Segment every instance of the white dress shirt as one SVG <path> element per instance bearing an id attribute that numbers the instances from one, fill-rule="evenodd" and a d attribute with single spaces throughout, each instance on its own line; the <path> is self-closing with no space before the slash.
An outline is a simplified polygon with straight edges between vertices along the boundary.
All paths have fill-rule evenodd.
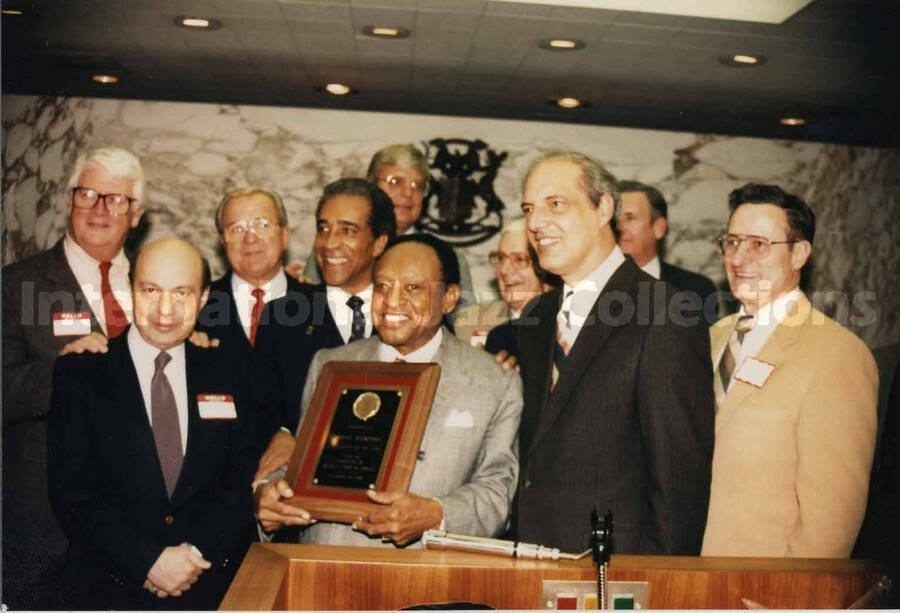
<path id="1" fill-rule="evenodd" d="M 582 328 L 601 292 L 613 274 L 625 260 L 625 256 L 617 245 L 602 263 L 585 278 L 574 285 L 564 284 L 562 295 L 565 297 L 569 292 L 573 292 L 571 300 L 571 310 L 569 314 L 569 321 L 568 330 L 561 330 L 570 347 L 573 346 Z"/>
<path id="2" fill-rule="evenodd" d="M 243 329 L 248 339 L 250 338 L 250 329 L 252 309 L 256 302 L 252 294 L 255 286 L 232 272 L 231 287 L 236 309 Z M 282 268 L 270 281 L 260 287 L 264 292 L 263 300 L 264 304 L 287 295 L 287 278 Z"/>
<path id="3" fill-rule="evenodd" d="M 152 428 L 152 416 L 151 401 L 152 379 L 155 372 L 155 361 L 161 350 L 147 342 L 140 334 L 136 326 L 132 326 L 128 331 L 127 340 L 128 345 L 138 378 L 147 414 L 148 420 Z M 168 380 L 174 396 L 177 409 L 182 446 L 182 452 L 186 453 L 188 422 L 188 397 L 186 375 L 185 348 L 183 343 L 171 348 L 166 351 L 172 358 L 163 370 Z"/>
<path id="4" fill-rule="evenodd" d="M 661 264 L 658 254 L 649 261 L 643 266 L 641 266 L 641 269 L 656 279 L 661 279 Z"/>
<path id="5" fill-rule="evenodd" d="M 378 360 L 384 362 L 394 362 L 398 359 L 411 363 L 426 363 L 433 362 L 436 354 L 441 344 L 443 336 L 443 329 L 441 326 L 435 334 L 426 344 L 410 353 L 405 355 L 401 354 L 396 348 L 383 342 L 380 343 L 378 349 Z"/>
<path id="6" fill-rule="evenodd" d="M 107 332 L 101 286 L 102 280 L 100 269 L 100 262 L 91 256 L 67 233 L 64 239 L 63 248 L 65 257 L 83 294 L 105 334 Z M 131 322 L 133 306 L 129 275 L 130 269 L 130 264 L 122 249 L 112 260 L 109 275 L 111 289 L 129 322 Z"/>
<path id="7" fill-rule="evenodd" d="M 348 299 L 353 295 L 336 286 L 326 286 L 326 293 L 327 304 L 344 343 L 348 342 L 352 333 L 353 311 L 347 304 Z M 356 294 L 363 302 L 361 309 L 365 319 L 365 328 L 364 337 L 370 337 L 373 327 L 371 313 L 371 307 L 373 291 L 373 284 Z"/>
<path id="8" fill-rule="evenodd" d="M 741 345 L 741 350 L 734 363 L 738 369 L 746 358 L 756 356 L 774 332 L 777 327 L 785 318 L 797 302 L 799 297 L 799 289 L 795 288 L 789 292 L 777 298 L 759 309 L 754 316 L 753 326 L 746 334 Z M 738 317 L 746 315 L 743 305 L 739 312 Z M 729 388 L 734 384 L 736 378 L 732 377 Z"/>

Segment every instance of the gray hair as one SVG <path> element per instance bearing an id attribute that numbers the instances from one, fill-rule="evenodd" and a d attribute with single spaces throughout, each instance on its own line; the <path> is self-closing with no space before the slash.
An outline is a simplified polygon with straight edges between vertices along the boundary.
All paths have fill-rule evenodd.
<path id="1" fill-rule="evenodd" d="M 228 202 L 237 197 L 250 195 L 259 193 L 269 197 L 274 203 L 278 212 L 279 224 L 286 228 L 288 224 L 287 214 L 282 199 L 278 193 L 272 190 L 254 186 L 248 186 L 231 190 L 226 193 L 218 206 L 215 219 L 217 230 L 220 235 L 224 233 L 223 221 L 224 209 Z"/>
<path id="2" fill-rule="evenodd" d="M 373 183 L 377 183 L 377 172 L 380 167 L 387 165 L 402 165 L 421 172 L 425 178 L 427 187 L 429 179 L 429 169 L 428 162 L 424 154 L 417 148 L 411 144 L 393 144 L 384 147 L 376 152 L 373 156 L 368 167 L 366 178 Z"/>
<path id="3" fill-rule="evenodd" d="M 75 187 L 87 163 L 95 163 L 103 168 L 114 177 L 128 179 L 134 182 L 134 197 L 139 203 L 143 202 L 146 186 L 144 172 L 139 158 L 129 151 L 121 148 L 113 147 L 101 147 L 82 152 L 77 158 L 68 182 L 69 193 Z"/>
<path id="4" fill-rule="evenodd" d="M 581 168 L 582 174 L 581 178 L 582 186 L 590 200 L 595 206 L 599 206 L 599 202 L 602 195 L 608 193 L 613 197 L 615 203 L 613 219 L 619 219 L 621 204 L 621 200 L 615 177 L 591 157 L 577 152 L 560 150 L 554 150 L 543 153 L 530 163 L 525 174 L 523 182 L 523 191 L 528 179 L 537 167 L 546 162 L 556 160 L 572 162 Z"/>

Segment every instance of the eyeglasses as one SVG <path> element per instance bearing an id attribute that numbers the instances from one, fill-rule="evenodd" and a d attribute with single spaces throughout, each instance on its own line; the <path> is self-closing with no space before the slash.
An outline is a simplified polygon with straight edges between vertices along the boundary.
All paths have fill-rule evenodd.
<path id="1" fill-rule="evenodd" d="M 252 219 L 245 219 L 234 221 L 225 228 L 224 233 L 225 242 L 237 242 L 243 240 L 247 233 L 251 233 L 260 239 L 267 239 L 273 237 L 280 225 L 272 222 L 264 217 L 259 217 Z"/>
<path id="2" fill-rule="evenodd" d="M 754 258 L 764 258 L 769 254 L 771 245 L 784 244 L 792 244 L 800 241 L 797 240 L 772 241 L 764 237 L 752 235 L 748 235 L 726 234 L 721 236 L 717 240 L 720 251 L 724 256 L 733 256 L 738 252 L 742 243 L 747 242 L 749 255 Z"/>
<path id="3" fill-rule="evenodd" d="M 72 202 L 75 207 L 82 209 L 91 209 L 96 205 L 99 200 L 103 201 L 108 213 L 113 216 L 119 216 L 128 213 L 131 204 L 137 200 L 123 194 L 102 194 L 91 188 L 77 186 L 72 189 Z"/>
<path id="4" fill-rule="evenodd" d="M 392 189 L 402 190 L 408 187 L 415 192 L 424 193 L 426 188 L 426 181 L 410 180 L 403 176 L 391 175 L 386 176 L 378 180 L 385 183 Z"/>
<path id="5" fill-rule="evenodd" d="M 488 256 L 490 264 L 495 267 L 501 266 L 508 261 L 514 269 L 521 269 L 525 268 L 531 264 L 531 258 L 529 254 L 525 253 L 515 253 L 517 252 L 508 253 L 500 251 L 491 251 Z"/>

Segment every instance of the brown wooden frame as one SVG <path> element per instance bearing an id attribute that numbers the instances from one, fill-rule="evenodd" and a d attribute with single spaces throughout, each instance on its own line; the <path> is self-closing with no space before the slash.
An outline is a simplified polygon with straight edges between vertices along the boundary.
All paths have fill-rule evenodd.
<path id="1" fill-rule="evenodd" d="M 295 494 L 287 503 L 306 509 L 315 519 L 351 523 L 368 512 L 374 504 L 366 497 L 366 489 L 318 485 L 312 481 L 318 465 L 342 390 L 349 388 L 363 388 L 375 390 L 395 390 L 402 395 L 376 481 L 370 488 L 379 491 L 407 491 L 410 482 L 441 372 L 439 364 L 334 361 L 324 364 L 311 401 L 303 420 L 286 477 Z"/>

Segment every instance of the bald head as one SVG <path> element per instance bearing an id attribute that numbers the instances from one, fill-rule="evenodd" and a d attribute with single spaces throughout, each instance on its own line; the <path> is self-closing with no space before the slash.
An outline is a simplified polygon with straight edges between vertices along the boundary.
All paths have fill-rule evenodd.
<path id="1" fill-rule="evenodd" d="M 199 312 L 205 303 L 208 295 L 208 277 L 202 257 L 188 242 L 177 238 L 163 238 L 150 243 L 141 252 L 136 262 L 133 278 L 134 310 L 134 323 L 144 340 L 161 350 L 166 350 L 182 343 L 192 333 Z"/>

